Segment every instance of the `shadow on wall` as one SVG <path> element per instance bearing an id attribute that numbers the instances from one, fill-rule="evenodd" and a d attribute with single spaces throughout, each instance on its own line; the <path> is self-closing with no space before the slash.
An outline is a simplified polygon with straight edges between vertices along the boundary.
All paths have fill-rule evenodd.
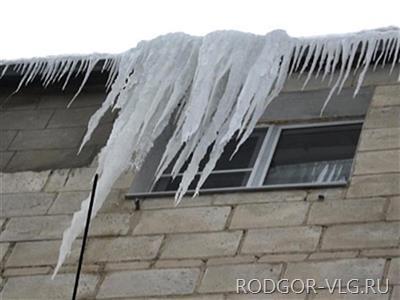
<path id="1" fill-rule="evenodd" d="M 79 146 L 86 130 L 89 119 L 94 112 L 99 108 L 106 96 L 104 88 L 88 90 L 80 94 L 69 109 L 67 105 L 74 95 L 71 91 L 64 92 L 59 89 L 46 90 L 34 87 L 25 89 L 10 97 L 10 90 L 5 88 L 0 89 L 0 130 L 1 134 L 0 147 L 0 168 L 2 172 L 12 172 L 30 170 L 37 171 L 49 169 L 74 168 L 90 165 L 96 155 L 105 144 L 111 131 L 113 122 L 118 114 L 109 112 L 103 118 L 99 126 L 95 131 L 91 140 L 77 156 Z"/>

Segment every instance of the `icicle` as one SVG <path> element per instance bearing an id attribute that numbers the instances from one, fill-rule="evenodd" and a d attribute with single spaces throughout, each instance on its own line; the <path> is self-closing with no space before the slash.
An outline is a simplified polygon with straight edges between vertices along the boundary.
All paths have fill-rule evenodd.
<path id="1" fill-rule="evenodd" d="M 322 116 L 333 94 L 337 89 L 340 83 L 343 76 L 343 73 L 347 62 L 348 56 L 348 47 L 347 43 L 342 43 L 340 49 L 341 47 L 341 65 L 337 80 L 336 80 L 335 84 L 331 87 L 328 95 L 322 107 L 320 112 L 320 116 Z M 331 79 L 332 80 L 336 64 L 338 63 L 339 59 L 336 59 L 335 63 L 334 61 L 334 66 L 332 70 L 332 74 Z"/>
<path id="2" fill-rule="evenodd" d="M 302 75 L 308 66 L 309 63 L 312 58 L 317 58 L 314 56 L 318 54 L 316 53 L 315 52 L 317 47 L 321 47 L 321 43 L 319 43 L 315 40 L 312 40 L 308 46 L 307 55 L 302 67 L 299 73 L 299 77 Z M 303 89 L 305 86 L 304 84 Z M 311 73 L 313 72 L 308 72 Z"/>
<path id="3" fill-rule="evenodd" d="M 308 75 L 302 87 L 302 89 L 304 89 L 309 81 L 315 69 L 318 59 L 322 59 L 321 56 L 324 44 L 322 43 L 317 43 L 316 48 L 315 46 L 315 51 L 313 54 L 312 58 L 312 62 L 309 72 L 308 70 Z"/>
<path id="4" fill-rule="evenodd" d="M 85 75 L 78 90 L 68 104 L 67 107 L 70 107 L 71 105 L 80 93 L 82 90 L 93 69 L 99 60 L 99 58 L 96 57 L 88 59 L 87 64 L 87 65 L 85 68 Z"/>
<path id="5" fill-rule="evenodd" d="M 394 56 L 392 64 L 390 71 L 390 73 L 391 75 L 395 66 L 395 64 L 400 62 L 400 38 L 398 37 L 396 41 L 396 47 L 394 52 Z M 399 82 L 400 80 L 400 75 L 399 77 Z M 397 59 L 398 57 L 398 61 Z"/>
<path id="6" fill-rule="evenodd" d="M 315 79 L 317 79 L 322 70 L 324 65 L 326 62 L 328 54 L 328 48 L 327 44 L 324 44 L 323 47 L 323 49 L 321 53 L 321 57 L 319 63 L 318 68 L 315 75 Z"/>
<path id="7" fill-rule="evenodd" d="M 31 74 L 27 80 L 26 79 L 26 84 L 28 84 L 33 81 L 36 76 L 38 75 L 39 71 L 44 63 L 40 61 L 37 61 L 35 66 L 31 73 Z"/>
<path id="8" fill-rule="evenodd" d="M 356 68 L 355 66 L 353 74 L 355 75 L 361 66 L 361 65 L 366 53 L 367 41 L 366 41 L 363 39 L 361 39 L 361 48 L 359 57 L 357 63 Z"/>
<path id="9" fill-rule="evenodd" d="M 293 52 L 291 68 L 290 68 L 288 76 L 292 76 L 291 75 L 294 71 L 298 61 L 299 61 L 300 57 L 300 48 L 303 46 L 298 42 L 297 41 L 294 47 L 294 52 Z"/>
<path id="10" fill-rule="evenodd" d="M 35 63 L 30 63 L 32 64 L 27 64 L 25 67 L 22 78 L 19 83 L 18 87 L 16 89 L 13 93 L 17 93 L 31 74 L 31 73 L 35 66 Z"/>
<path id="11" fill-rule="evenodd" d="M 338 89 L 338 93 L 340 93 L 349 75 L 357 52 L 358 46 L 358 42 L 356 42 L 352 44 L 351 43 L 349 52 L 350 51 L 347 62 L 347 67 L 344 75 L 343 76 L 342 81 Z"/>
<path id="12" fill-rule="evenodd" d="M 63 69 L 64 71 L 66 65 L 67 65 L 69 61 L 67 60 L 62 60 L 58 62 L 57 68 L 51 81 L 50 80 L 50 84 L 54 84 L 55 82 L 59 81 L 60 77 L 60 76 L 63 72 Z"/>
<path id="13" fill-rule="evenodd" d="M 9 67 L 9 65 L 3 65 L 3 69 L 1 75 L 0 74 L 0 79 L 3 78 L 3 77 L 7 71 Z"/>
<path id="14" fill-rule="evenodd" d="M 66 63 L 62 69 L 59 75 L 58 81 L 60 81 L 67 73 L 72 67 L 73 63 L 73 60 L 69 59 L 66 62 Z M 63 87 L 64 89 L 64 86 Z"/>
<path id="15" fill-rule="evenodd" d="M 76 67 L 79 62 L 79 60 L 73 60 L 68 71 L 68 73 L 64 82 L 63 87 L 62 85 L 62 89 L 63 91 L 66 87 Z"/>
<path id="16" fill-rule="evenodd" d="M 109 75 L 107 81 L 105 85 L 107 90 L 111 89 L 111 85 L 117 75 L 118 69 L 119 58 L 115 57 L 116 58 L 110 59 L 110 63 L 108 67 Z"/>
<path id="17" fill-rule="evenodd" d="M 148 41 L 139 43 L 137 47 L 117 55 L 101 55 L 54 57 L 5 62 L 0 62 L 3 68 L 0 78 L 12 70 L 22 75 L 17 90 L 39 77 L 43 87 L 64 79 L 63 90 L 72 78 L 83 74 L 83 79 L 70 104 L 82 90 L 97 63 L 101 61 L 100 72 L 108 71 L 106 84 L 107 96 L 102 105 L 91 118 L 80 149 L 84 146 L 97 126 L 102 116 L 110 109 L 120 109 L 106 146 L 100 152 L 97 172 L 100 176 L 92 216 L 97 213 L 118 177 L 128 168 L 139 169 L 154 142 L 169 124 L 175 127 L 157 170 L 157 179 L 175 158 L 172 170 L 173 177 L 177 175 L 190 157 L 190 161 L 183 173 L 179 188 L 175 196 L 176 204 L 180 201 L 199 171 L 199 165 L 210 148 L 209 156 L 196 187 L 196 194 L 214 168 L 226 145 L 235 136 L 238 142 L 236 152 L 249 136 L 267 107 L 281 91 L 288 76 L 296 72 L 300 76 L 307 73 L 303 88 L 314 74 L 316 78 L 322 73 L 321 80 L 329 76 L 329 85 L 333 84 L 321 112 L 325 109 L 334 92 L 340 93 L 354 65 L 354 74 L 359 74 L 354 96 L 358 93 L 370 65 L 383 65 L 392 59 L 391 72 L 400 59 L 400 31 L 397 27 L 349 34 L 309 38 L 291 38 L 283 31 L 274 31 L 263 36 L 230 31 L 213 32 L 203 37 L 193 37 L 182 33 L 170 34 Z M 81 210 L 75 213 L 70 227 L 65 231 L 55 274 L 69 253 L 72 243 L 82 230 L 88 206 L 88 199 L 81 204 Z M 341 171 L 335 164 L 332 170 L 327 166 L 312 169 L 318 182 L 335 179 Z"/>
<path id="18" fill-rule="evenodd" d="M 387 41 L 381 41 L 382 48 L 378 57 L 375 61 L 374 68 L 373 66 L 373 71 L 375 71 L 381 60 L 382 59 L 383 59 L 383 63 L 382 61 L 381 65 L 384 65 L 384 60 L 387 52 L 388 46 L 387 46 L 390 40 L 385 40 Z"/>
<path id="19" fill-rule="evenodd" d="M 385 67 L 388 60 L 392 55 L 393 52 L 396 44 L 396 39 L 394 38 L 392 38 L 388 47 L 386 50 L 384 59 L 382 64 L 382 68 L 384 68 Z"/>
<path id="20" fill-rule="evenodd" d="M 354 97 L 358 94 L 359 90 L 360 89 L 366 73 L 369 67 L 374 52 L 377 44 L 378 42 L 375 38 L 367 40 L 368 44 L 365 55 L 364 62 L 364 67 L 360 74 L 358 78 L 358 82 L 357 83 L 356 88 L 353 94 Z"/>

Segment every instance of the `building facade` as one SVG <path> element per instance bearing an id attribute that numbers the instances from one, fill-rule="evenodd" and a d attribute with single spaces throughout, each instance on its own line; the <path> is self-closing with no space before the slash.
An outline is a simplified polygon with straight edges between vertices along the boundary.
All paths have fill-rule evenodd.
<path id="1" fill-rule="evenodd" d="M 353 100 L 345 90 L 352 91 L 356 79 L 350 78 L 343 93 L 332 100 L 332 107 L 326 116 L 320 118 L 318 105 L 328 91 L 328 85 L 315 79 L 303 91 L 301 79 L 289 80 L 281 96 L 286 105 L 276 100 L 276 110 L 266 114 L 259 124 L 298 124 L 361 120 L 362 128 L 348 182 L 342 185 L 270 188 L 219 193 L 205 193 L 195 198 L 187 197 L 175 208 L 172 196 L 138 197 L 132 189 L 134 174 L 127 173 L 118 180 L 100 213 L 92 222 L 82 272 L 79 293 L 80 299 L 208 299 L 212 300 L 267 299 L 369 299 L 393 300 L 400 297 L 400 84 L 398 80 L 399 65 L 391 75 L 385 68 L 367 74 L 359 97 Z M 54 89 L 26 88 L 9 98 L 11 83 L 1 88 L 2 110 L 0 114 L 1 144 L 1 207 L 0 232 L 1 274 L 0 287 L 2 299 L 71 299 L 81 241 L 75 241 L 72 253 L 53 281 L 51 275 L 56 263 L 63 232 L 69 225 L 72 213 L 79 209 L 81 201 L 89 195 L 96 164 L 96 155 L 109 134 L 115 114 L 110 113 L 103 120 L 89 145 L 76 157 L 76 152 L 90 116 L 101 104 L 105 92 L 95 85 L 83 92 L 70 108 L 65 108 L 72 94 Z M 237 294 L 237 278 L 250 279 L 313 279 L 323 288 L 314 293 Z M 359 280 L 364 287 L 366 279 L 389 280 L 387 293 L 365 295 L 330 293 L 325 279 Z M 305 113 L 299 109 L 279 115 L 298 98 L 304 99 L 305 112 L 315 107 L 315 113 Z"/>

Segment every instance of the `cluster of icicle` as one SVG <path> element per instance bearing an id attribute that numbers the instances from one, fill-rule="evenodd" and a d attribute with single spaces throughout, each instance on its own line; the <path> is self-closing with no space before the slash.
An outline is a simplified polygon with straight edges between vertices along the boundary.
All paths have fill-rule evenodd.
<path id="1" fill-rule="evenodd" d="M 137 47 L 117 55 L 92 55 L 85 57 L 54 57 L 1 63 L 5 68 L 12 68 L 23 75 L 18 89 L 39 76 L 44 86 L 64 79 L 66 84 L 74 72 L 84 72 L 85 76 L 79 92 L 96 64 L 103 61 L 103 69 L 109 72 L 109 92 L 101 107 L 91 118 L 81 148 L 89 140 L 100 119 L 109 108 L 120 109 L 107 143 L 100 153 L 98 169 L 99 178 L 92 218 L 97 214 L 117 178 L 129 168 L 139 169 L 156 139 L 170 123 L 174 123 L 174 130 L 158 168 L 156 179 L 160 176 L 169 164 L 177 157 L 172 173 L 176 175 L 191 154 L 191 159 L 185 171 L 175 198 L 178 203 L 188 189 L 208 148 L 212 148 L 208 161 L 202 172 L 196 188 L 196 193 L 210 174 L 228 141 L 235 135 L 238 140 L 238 147 L 248 138 L 269 103 L 280 93 L 287 78 L 293 73 L 306 75 L 305 86 L 312 76 L 330 77 L 331 89 L 323 110 L 334 92 L 340 92 L 351 71 L 358 74 L 358 82 L 353 94 L 357 93 L 370 66 L 384 65 L 389 59 L 392 63 L 391 70 L 400 60 L 400 29 L 391 27 L 352 34 L 311 38 L 292 38 L 281 30 L 271 32 L 263 36 L 233 31 L 220 31 L 211 33 L 203 37 L 195 37 L 181 33 L 168 34 L 149 41 L 139 43 Z M 81 210 L 74 214 L 71 225 L 64 233 L 55 275 L 69 253 L 73 242 L 83 230 L 89 202 L 89 198 L 82 202 Z"/>

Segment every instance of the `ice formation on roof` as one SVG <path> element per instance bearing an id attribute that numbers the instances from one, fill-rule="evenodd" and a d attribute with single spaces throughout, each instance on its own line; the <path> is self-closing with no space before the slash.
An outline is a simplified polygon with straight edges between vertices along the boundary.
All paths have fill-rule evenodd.
<path id="1" fill-rule="evenodd" d="M 63 79 L 66 84 L 76 69 L 85 74 L 80 90 L 96 64 L 101 61 L 110 75 L 107 84 L 110 90 L 102 106 L 91 118 L 82 145 L 88 141 L 103 114 L 110 108 L 119 108 L 120 112 L 106 145 L 100 153 L 98 171 L 99 179 L 92 218 L 98 212 L 117 178 L 129 168 L 139 169 L 155 140 L 172 121 L 175 129 L 160 163 L 157 174 L 157 179 L 176 156 L 177 158 L 172 172 L 176 175 L 191 154 L 191 160 L 185 171 L 175 198 L 179 202 L 191 183 L 208 148 L 212 148 L 209 158 L 196 188 L 196 194 L 212 170 L 228 141 L 236 134 L 239 146 L 246 140 L 269 103 L 280 93 L 287 77 L 294 73 L 306 74 L 305 86 L 311 76 L 330 77 L 331 89 L 322 112 L 333 93 L 340 92 L 351 71 L 358 74 L 358 83 L 353 93 L 357 93 L 370 66 L 384 65 L 391 60 L 392 68 L 400 61 L 400 29 L 393 27 L 351 34 L 310 38 L 292 38 L 280 29 L 263 36 L 232 31 L 220 31 L 211 33 L 203 37 L 195 37 L 180 33 L 169 34 L 152 40 L 139 43 L 137 47 L 118 55 L 92 55 L 84 57 L 55 57 L 18 61 L 0 62 L 4 67 L 1 77 L 10 67 L 23 74 L 18 89 L 39 76 L 44 86 Z M 89 198 L 82 202 L 81 210 L 74 214 L 71 225 L 64 233 L 55 275 L 70 251 L 72 243 L 83 229 Z M 334 72 L 338 73 L 334 81 Z"/>

